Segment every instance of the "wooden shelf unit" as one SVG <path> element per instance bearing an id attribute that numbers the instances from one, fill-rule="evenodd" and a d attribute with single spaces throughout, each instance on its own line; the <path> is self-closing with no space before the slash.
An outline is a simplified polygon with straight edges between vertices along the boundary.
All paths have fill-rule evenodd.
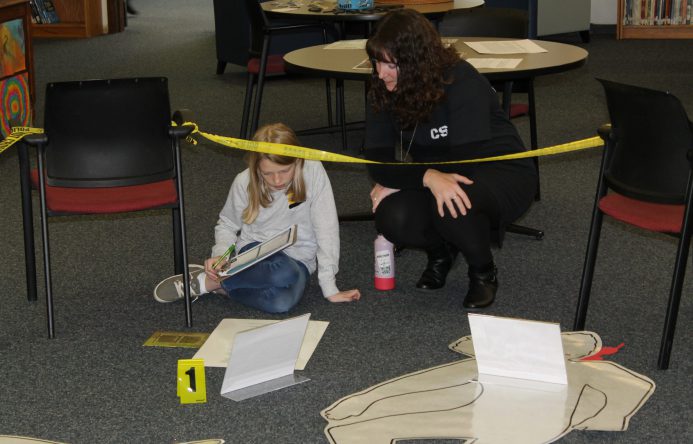
<path id="1" fill-rule="evenodd" d="M 123 0 L 68 0 L 53 0 L 60 22 L 49 24 L 32 24 L 32 35 L 36 38 L 83 38 L 123 31 L 125 14 Z M 106 14 L 107 18 L 105 21 L 103 7 L 107 7 Z"/>
<path id="2" fill-rule="evenodd" d="M 617 39 L 693 39 L 693 24 L 677 24 L 673 25 L 669 24 L 653 25 L 628 25 L 624 24 L 624 18 L 626 14 L 626 0 L 618 0 L 617 21 Z M 664 5 L 668 2 L 673 5 L 675 0 L 665 0 Z M 657 4 L 657 0 L 652 0 L 652 3 Z M 648 0 L 640 0 L 645 3 Z M 688 0 L 680 0 L 685 3 Z"/>
<path id="3" fill-rule="evenodd" d="M 12 108 L 12 99 L 7 96 L 0 97 L 0 125 L 4 126 L 4 122 L 10 122 L 11 125 L 31 126 L 33 121 L 33 110 L 35 99 L 35 82 L 34 77 L 33 54 L 30 25 L 31 21 L 31 11 L 27 0 L 0 0 L 0 24 L 21 20 L 21 26 L 23 31 L 24 47 L 24 62 L 23 66 L 14 66 L 12 71 L 6 72 L 7 67 L 4 63 L 0 64 L 0 81 L 4 82 L 13 78 L 26 75 L 28 82 L 28 91 L 25 91 L 29 98 L 28 105 L 28 109 L 24 110 L 28 116 L 27 121 L 10 121 L 11 114 L 6 107 Z M 11 48 L 11 39 L 5 43 Z M 4 132 L 0 132 L 0 141 L 4 136 Z"/>

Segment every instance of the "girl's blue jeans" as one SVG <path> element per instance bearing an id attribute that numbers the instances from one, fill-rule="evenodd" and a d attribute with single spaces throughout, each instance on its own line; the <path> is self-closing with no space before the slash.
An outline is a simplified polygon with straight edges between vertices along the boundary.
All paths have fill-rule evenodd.
<path id="1" fill-rule="evenodd" d="M 291 258 L 283 252 L 279 252 L 238 273 L 220 282 L 232 300 L 268 313 L 283 313 L 288 311 L 296 305 L 302 297 L 310 276 L 309 272 L 304 264 Z M 255 242 L 244 246 L 240 252 L 245 251 L 259 243 Z"/>

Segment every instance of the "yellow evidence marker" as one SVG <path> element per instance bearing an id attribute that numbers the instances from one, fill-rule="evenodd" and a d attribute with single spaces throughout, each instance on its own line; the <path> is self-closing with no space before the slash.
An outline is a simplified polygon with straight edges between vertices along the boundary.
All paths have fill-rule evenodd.
<path id="1" fill-rule="evenodd" d="M 180 399 L 180 404 L 201 403 L 207 402 L 206 395 L 205 371 L 203 359 L 182 359 L 178 360 L 177 377 L 177 395 Z"/>

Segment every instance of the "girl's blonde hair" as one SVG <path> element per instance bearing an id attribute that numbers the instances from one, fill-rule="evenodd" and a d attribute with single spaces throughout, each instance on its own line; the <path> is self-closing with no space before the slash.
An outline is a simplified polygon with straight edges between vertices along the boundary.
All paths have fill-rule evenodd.
<path id="1" fill-rule="evenodd" d="M 304 159 L 278 155 L 255 152 L 249 152 L 246 158 L 250 176 L 248 187 L 248 205 L 242 213 L 243 222 L 247 224 L 253 223 L 259 214 L 260 207 L 266 208 L 270 206 L 272 202 L 271 192 L 260 172 L 260 164 L 263 158 L 280 165 L 295 165 L 293 179 L 285 191 L 291 202 L 303 202 L 306 198 L 305 184 L 302 172 Z M 278 143 L 292 145 L 300 145 L 294 131 L 282 123 L 275 123 L 263 126 L 257 130 L 252 140 L 262 142 Z"/>

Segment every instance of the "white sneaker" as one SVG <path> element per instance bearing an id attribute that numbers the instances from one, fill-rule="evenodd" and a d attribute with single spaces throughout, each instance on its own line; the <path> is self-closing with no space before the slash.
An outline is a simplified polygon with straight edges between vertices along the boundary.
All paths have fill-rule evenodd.
<path id="1" fill-rule="evenodd" d="M 184 298 L 184 278 L 182 274 L 172 276 L 161 281 L 155 288 L 153 294 L 156 301 L 163 303 L 170 303 Z M 190 295 L 194 302 L 202 293 L 200 289 L 200 285 L 198 279 L 199 274 L 204 272 L 204 266 L 196 264 L 189 264 L 188 267 L 190 279 Z"/>

